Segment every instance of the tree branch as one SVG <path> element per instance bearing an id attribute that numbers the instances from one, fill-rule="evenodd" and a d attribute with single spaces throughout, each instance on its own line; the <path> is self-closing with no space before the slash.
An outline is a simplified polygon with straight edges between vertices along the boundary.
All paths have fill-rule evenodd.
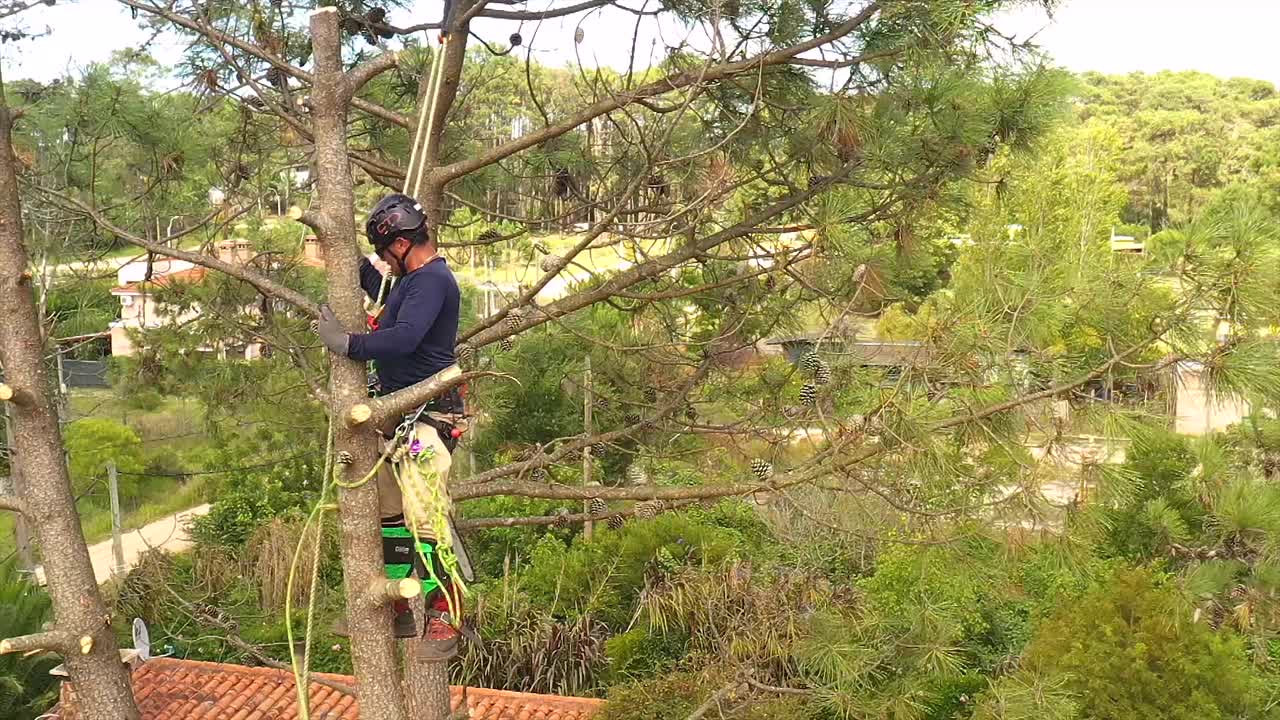
<path id="1" fill-rule="evenodd" d="M 492 9 L 485 9 L 480 13 L 479 17 L 498 19 L 522 21 L 535 21 L 562 17 L 584 11 L 603 7 L 615 4 L 615 0 L 587 0 L 574 5 L 542 11 L 515 11 Z"/>
<path id="2" fill-rule="evenodd" d="M 399 52 L 391 51 L 377 56 L 362 63 L 350 71 L 347 76 L 347 93 L 350 101 L 361 89 L 366 84 L 378 75 L 397 66 L 399 61 Z"/>
<path id="3" fill-rule="evenodd" d="M 27 509 L 25 503 L 18 496 L 11 494 L 2 494 L 0 497 L 0 511 L 8 511 L 23 514 L 27 514 Z"/>
<path id="4" fill-rule="evenodd" d="M 898 49 L 888 49 L 864 54 L 851 58 L 827 60 L 811 58 L 794 58 L 787 63 L 791 65 L 832 69 L 844 68 L 878 59 L 900 56 L 902 51 Z"/>
<path id="5" fill-rule="evenodd" d="M 526 318 L 517 330 L 523 330 L 571 313 L 600 301 L 641 281 L 655 277 L 727 241 L 750 233 L 758 225 L 809 200 L 827 188 L 823 186 L 796 192 L 777 202 L 760 210 L 732 226 L 667 254 L 634 266 L 614 276 L 591 291 L 569 296 L 537 308 L 537 312 Z M 477 348 L 514 333 L 508 328 L 489 327 L 487 318 L 479 328 L 468 330 L 462 338 Z M 831 177 L 838 178 L 846 176 L 855 166 L 856 161 L 851 161 Z M 863 215 L 867 218 L 878 212 L 880 208 L 874 208 Z M 918 183 L 919 177 L 906 184 Z"/>
<path id="6" fill-rule="evenodd" d="M 597 117 L 639 101 L 671 92 L 699 82 L 715 82 L 748 71 L 758 71 L 763 68 L 787 63 L 800 54 L 844 37 L 870 20 L 879 10 L 879 4 L 872 2 L 856 16 L 841 24 L 828 33 L 805 42 L 735 62 L 723 63 L 699 70 L 676 73 L 643 86 L 600 101 L 562 120 L 468 159 L 461 160 L 440 168 L 432 176 L 431 181 L 443 185 L 526 149 L 536 146 L 561 135 Z"/>
<path id="7" fill-rule="evenodd" d="M 33 399 L 30 393 L 19 389 L 4 383 L 0 383 L 0 401 L 11 402 L 17 405 L 29 405 Z"/>
<path id="8" fill-rule="evenodd" d="M 353 406 L 348 416 L 347 424 L 352 427 L 370 422 L 375 427 L 380 427 L 392 419 L 435 398 L 475 377 L 488 375 L 488 373 L 463 374 L 459 366 L 455 364 L 418 383 L 386 395 Z"/>
<path id="9" fill-rule="evenodd" d="M 130 243 L 166 257 L 188 261 L 200 266 L 218 271 L 249 284 L 264 295 L 288 302 L 312 317 L 319 317 L 319 307 L 305 296 L 266 277 L 244 266 L 229 263 L 209 255 L 179 249 L 135 235 L 117 226 L 100 213 L 81 201 L 58 191 L 47 188 L 40 188 L 41 192 L 58 198 L 73 205 L 98 225 Z M 193 231 L 189 229 L 167 239 L 171 241 Z M 214 216 L 216 212 L 195 226 L 201 226 Z"/>
<path id="10" fill-rule="evenodd" d="M 25 653 L 35 651 L 48 651 L 60 654 L 68 654 L 77 649 L 77 638 L 74 634 L 57 630 L 7 639 L 0 641 L 0 655 L 16 653 Z"/>
<path id="11" fill-rule="evenodd" d="M 735 680 L 735 681 L 718 690 L 701 705 L 686 717 L 685 720 L 701 720 L 713 708 L 717 707 L 722 700 L 744 687 L 744 683 Z"/>
<path id="12" fill-rule="evenodd" d="M 229 45 L 268 63 L 288 75 L 308 84 L 314 84 L 314 75 L 297 67 L 251 43 L 243 41 L 206 24 L 189 18 L 166 7 L 157 6 L 135 0 L 117 0 L 124 5 L 165 19 L 174 24 L 196 33 L 210 40 Z M 409 119 L 405 116 L 374 103 L 354 97 L 350 103 L 355 108 L 403 128 L 411 127 Z"/>
<path id="13" fill-rule="evenodd" d="M 456 524 L 460 530 L 467 530 L 491 528 L 548 526 L 560 524 L 578 524 L 590 521 L 595 522 L 603 521 L 613 517 L 631 517 L 637 514 L 639 508 L 633 507 L 627 510 L 609 511 L 601 513 L 577 513 L 548 516 L 533 516 L 457 519 Z M 699 501 L 691 499 L 674 501 L 665 504 L 663 512 L 680 509 Z"/>

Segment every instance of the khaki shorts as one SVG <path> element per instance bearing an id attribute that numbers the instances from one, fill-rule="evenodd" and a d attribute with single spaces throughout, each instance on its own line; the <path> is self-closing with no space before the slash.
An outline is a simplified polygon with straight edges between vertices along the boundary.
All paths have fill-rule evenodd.
<path id="1" fill-rule="evenodd" d="M 426 515 L 436 517 L 438 512 L 447 517 L 452 513 L 452 505 L 447 486 L 452 461 L 450 453 L 434 426 L 418 422 L 409 440 L 417 439 L 432 451 L 430 458 L 424 461 L 407 455 L 396 464 L 394 472 L 390 458 L 380 467 L 376 476 L 381 518 L 386 519 L 405 515 L 404 496 L 396 476 L 398 471 L 400 482 L 417 482 L 422 484 L 424 497 L 434 498 L 431 504 L 424 508 Z M 435 534 L 430 527 L 412 528 L 420 540 L 436 540 Z M 390 441 L 384 441 L 383 452 L 390 445 Z M 407 524 L 412 525 L 411 518 L 406 518 Z"/>

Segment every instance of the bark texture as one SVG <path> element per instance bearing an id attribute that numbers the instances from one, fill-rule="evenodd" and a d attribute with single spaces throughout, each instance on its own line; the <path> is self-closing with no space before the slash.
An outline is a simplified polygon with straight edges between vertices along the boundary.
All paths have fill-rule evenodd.
<path id="1" fill-rule="evenodd" d="M 405 681 L 411 717 L 415 720 L 449 720 L 452 715 L 450 691 L 448 683 L 449 677 L 449 659 L 433 657 L 418 648 L 425 647 L 428 641 L 418 639 L 406 642 L 406 658 Z"/>
<path id="2" fill-rule="evenodd" d="M 135 720 L 139 717 L 128 675 L 110 627 L 110 616 L 99 592 L 74 501 L 71 483 L 64 457 L 61 431 L 44 363 L 44 336 L 32 288 L 23 232 L 15 158 L 11 144 L 12 118 L 0 86 L 0 319 L 0 359 L 7 384 L 15 390 L 12 400 L 14 459 L 22 468 L 15 490 L 33 522 L 44 556 L 44 567 L 58 631 L 48 638 L 90 638 L 90 642 L 49 643 L 60 646 L 45 648 L 62 652 L 75 691 L 80 720 Z"/>

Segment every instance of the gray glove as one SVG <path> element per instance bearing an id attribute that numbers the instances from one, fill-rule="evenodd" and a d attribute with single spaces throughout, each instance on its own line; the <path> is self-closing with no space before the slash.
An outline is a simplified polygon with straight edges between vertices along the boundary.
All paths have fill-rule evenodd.
<path id="1" fill-rule="evenodd" d="M 317 332 L 324 345 L 332 352 L 345 358 L 348 353 L 350 337 L 334 315 L 332 309 L 327 305 L 322 305 L 320 309 L 320 316 L 316 326 Z"/>

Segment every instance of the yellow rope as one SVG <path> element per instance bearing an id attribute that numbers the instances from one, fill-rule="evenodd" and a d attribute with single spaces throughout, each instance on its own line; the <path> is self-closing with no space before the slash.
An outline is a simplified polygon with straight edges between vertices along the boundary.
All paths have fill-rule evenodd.
<path id="1" fill-rule="evenodd" d="M 334 437 L 332 416 L 330 416 L 326 435 L 325 468 L 323 473 L 320 497 L 304 525 L 294 552 L 287 580 L 285 601 L 286 633 L 289 644 L 290 662 L 294 676 L 299 708 L 299 720 L 310 720 L 309 707 L 309 663 L 322 542 L 324 513 L 329 507 L 326 500 L 331 480 L 335 482 L 337 469 L 332 464 Z M 304 543 L 313 524 L 315 528 L 316 541 L 314 545 L 306 621 L 305 620 L 303 657 L 300 664 L 297 655 L 293 629 L 292 606 L 293 589 Z"/>

